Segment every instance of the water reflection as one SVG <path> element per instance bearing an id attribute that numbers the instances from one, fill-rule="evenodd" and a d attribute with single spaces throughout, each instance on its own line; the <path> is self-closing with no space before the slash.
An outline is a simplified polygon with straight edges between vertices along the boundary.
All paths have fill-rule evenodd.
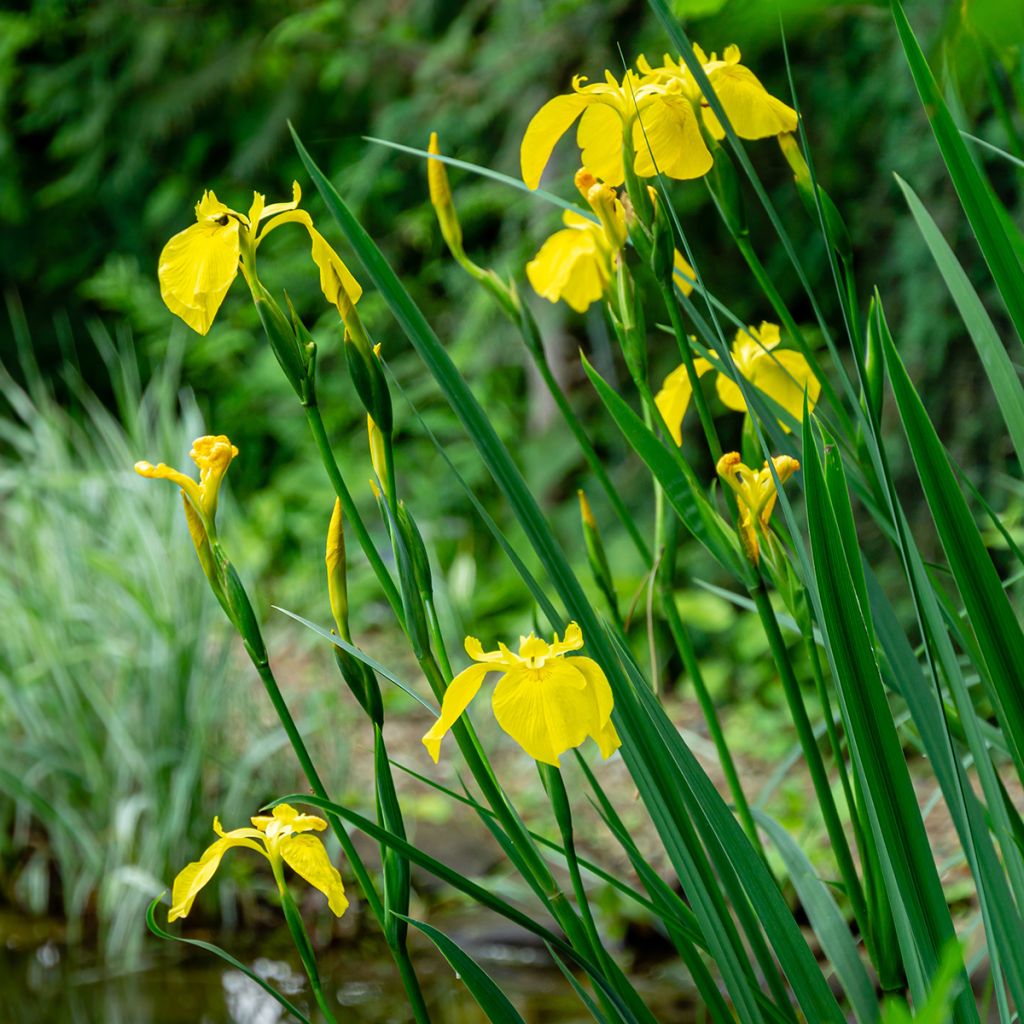
<path id="1" fill-rule="evenodd" d="M 40 1021 L 49 1024 L 284 1024 L 290 1019 L 285 1011 L 255 983 L 210 956 L 158 945 L 146 965 L 131 971 L 111 970 L 89 955 L 67 949 L 51 940 L 33 949 L 0 945 L 0 1019 L 18 1023 Z M 404 1024 L 410 1017 L 386 950 L 371 942 L 346 947 L 332 947 L 322 958 L 322 972 L 331 997 L 339 1007 L 338 1019 L 351 1024 Z M 568 1024 L 589 1019 L 557 970 L 551 969 L 542 951 L 485 942 L 472 952 L 507 992 L 531 1024 Z M 430 950 L 420 949 L 417 964 L 435 1024 L 485 1024 L 486 1019 L 449 967 Z M 318 1019 L 297 961 L 285 945 L 269 950 L 267 941 L 246 956 L 236 936 L 224 940 L 232 952 L 281 991 L 314 1020 Z"/>

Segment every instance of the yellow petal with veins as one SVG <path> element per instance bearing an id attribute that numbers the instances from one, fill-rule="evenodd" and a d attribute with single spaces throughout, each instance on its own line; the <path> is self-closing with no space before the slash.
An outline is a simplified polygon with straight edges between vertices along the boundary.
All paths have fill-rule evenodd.
<path id="1" fill-rule="evenodd" d="M 278 849 L 283 860 L 309 884 L 320 891 L 327 897 L 330 909 L 338 917 L 342 916 L 349 905 L 340 874 L 331 862 L 324 845 L 319 838 L 306 834 L 288 836 L 282 839 Z M 299 818 L 314 817 L 299 814 Z"/>
<path id="2" fill-rule="evenodd" d="M 522 177 L 529 189 L 536 189 L 556 143 L 566 132 L 587 105 L 587 99 L 578 93 L 557 96 L 545 103 L 529 122 L 521 144 L 520 156 Z"/>
<path id="3" fill-rule="evenodd" d="M 659 172 L 674 179 L 685 180 L 701 177 L 711 169 L 714 160 L 703 139 L 693 106 L 687 99 L 677 95 L 666 94 L 654 97 L 641 106 L 639 118 L 633 124 L 633 142 L 636 154 L 634 169 L 640 177 L 650 177 Z"/>
<path id="4" fill-rule="evenodd" d="M 592 174 L 610 186 L 616 186 L 624 182 L 623 145 L 623 125 L 619 114 L 610 106 L 600 103 L 591 103 L 584 111 L 577 130 L 577 142 L 581 150 L 581 162 Z"/>
<path id="5" fill-rule="evenodd" d="M 207 217 L 172 237 L 163 248 L 159 259 L 158 274 L 161 295 L 168 308 L 202 336 L 207 333 L 226 294 L 238 273 L 240 253 L 239 222 L 224 212 L 223 223 Z"/>
<path id="6" fill-rule="evenodd" d="M 496 670 L 496 666 L 484 663 L 472 665 L 455 676 L 446 690 L 442 701 L 441 714 L 427 733 L 423 736 L 422 741 L 436 764 L 439 759 L 441 741 L 465 710 L 476 695 L 487 673 Z"/>
<path id="7" fill-rule="evenodd" d="M 547 239 L 535 257 L 526 266 L 527 277 L 536 292 L 553 303 L 562 299 L 578 312 L 583 312 L 603 295 L 608 282 L 600 240 L 601 231 L 599 227 L 588 222 L 588 226 L 581 229 L 569 228 L 557 232 Z"/>
<path id="8" fill-rule="evenodd" d="M 567 750 L 580 745 L 588 736 L 601 731 L 603 724 L 599 719 L 597 702 L 586 678 L 569 660 L 549 662 L 539 669 L 520 668 L 512 669 L 498 681 L 493 693 L 492 706 L 499 725 L 534 759 L 557 767 L 559 756 Z"/>
<path id="9" fill-rule="evenodd" d="M 798 421 L 802 420 L 805 388 L 807 395 L 809 408 L 813 409 L 819 395 L 821 386 L 803 355 L 797 351 L 776 349 L 769 352 L 761 352 L 750 361 L 746 376 L 754 386 L 780 405 Z M 746 404 L 736 383 L 721 373 L 716 384 L 719 397 L 728 407 L 737 411 L 746 411 Z"/>
<path id="10" fill-rule="evenodd" d="M 752 71 L 737 63 L 726 63 L 709 73 L 709 80 L 734 130 L 739 137 L 751 140 L 765 138 L 797 130 L 797 115 L 795 110 L 769 93 Z M 704 124 L 716 139 L 724 138 L 725 133 L 720 121 L 710 107 L 704 106 L 703 111 Z"/>
<path id="11" fill-rule="evenodd" d="M 692 386 L 684 363 L 667 375 L 660 390 L 655 397 L 655 402 L 676 444 L 681 445 L 682 441 L 681 428 L 683 420 L 692 396 Z M 713 368 L 709 362 L 701 357 L 693 361 L 698 378 Z"/>
<path id="12" fill-rule="evenodd" d="M 176 877 L 172 889 L 172 905 L 168 914 L 169 923 L 186 916 L 190 911 L 196 897 L 201 890 L 213 877 L 219 867 L 222 857 L 229 848 L 242 846 L 253 848 L 265 856 L 263 849 L 251 840 L 233 835 L 229 833 L 216 841 L 207 848 L 198 861 L 189 863 Z"/>

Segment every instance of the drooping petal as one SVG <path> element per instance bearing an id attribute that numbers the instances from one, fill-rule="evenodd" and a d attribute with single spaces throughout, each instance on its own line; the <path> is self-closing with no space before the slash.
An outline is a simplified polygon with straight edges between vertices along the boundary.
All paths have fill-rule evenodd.
<path id="1" fill-rule="evenodd" d="M 529 122 L 522 141 L 520 154 L 522 178 L 529 189 L 536 189 L 555 145 L 587 105 L 587 98 L 577 93 L 555 97 L 544 104 Z"/>
<path id="2" fill-rule="evenodd" d="M 168 914 L 168 921 L 172 922 L 188 915 L 196 897 L 201 890 L 213 877 L 225 852 L 232 847 L 244 846 L 252 848 L 265 856 L 263 849 L 252 840 L 236 837 L 229 834 L 217 840 L 206 849 L 199 860 L 188 864 L 176 877 L 172 889 L 172 905 Z"/>
<path id="3" fill-rule="evenodd" d="M 568 228 L 557 232 L 547 239 L 535 257 L 526 266 L 527 276 L 536 292 L 553 303 L 563 299 L 577 312 L 583 312 L 603 295 L 607 282 L 598 235 L 600 230 L 595 224 L 591 230 Z"/>
<path id="4" fill-rule="evenodd" d="M 602 103 L 590 103 L 584 111 L 577 129 L 577 142 L 582 152 L 580 161 L 594 176 L 610 186 L 616 186 L 624 182 L 623 145 L 623 124 L 618 112 L 609 105 Z"/>
<path id="5" fill-rule="evenodd" d="M 141 476 L 152 479 L 167 479 L 178 485 L 197 510 L 202 510 L 202 495 L 197 481 L 175 469 L 163 463 L 153 465 L 147 461 L 143 460 L 135 463 L 134 470 Z"/>
<path id="6" fill-rule="evenodd" d="M 326 299 L 338 309 L 344 320 L 346 305 L 355 305 L 361 296 L 362 289 L 345 264 L 329 244 L 315 228 L 307 211 L 294 209 L 281 213 L 266 222 L 257 239 L 257 244 L 261 243 L 269 233 L 285 223 L 297 223 L 306 228 L 311 240 L 311 255 L 320 272 L 320 287 Z M 348 304 L 338 298 L 341 291 L 347 296 Z"/>
<path id="7" fill-rule="evenodd" d="M 444 694 L 440 716 L 427 733 L 423 736 L 422 741 L 434 762 L 438 763 L 441 741 L 465 710 L 478 691 L 486 674 L 491 671 L 497 670 L 496 666 L 489 664 L 473 664 L 454 677 Z"/>
<path id="8" fill-rule="evenodd" d="M 602 723 L 600 729 L 591 732 L 591 736 L 598 745 L 603 759 L 607 759 L 621 745 L 621 741 L 611 720 L 611 715 L 613 708 L 613 696 L 606 674 L 598 663 L 587 657 L 578 656 L 571 659 L 569 663 L 586 677 L 589 690 L 596 706 L 597 722 Z"/>
<path id="9" fill-rule="evenodd" d="M 736 134 L 742 138 L 751 140 L 765 138 L 797 130 L 797 112 L 769 93 L 752 71 L 737 63 L 724 63 L 709 74 L 709 79 Z M 724 138 L 725 133 L 720 121 L 710 107 L 703 106 L 704 123 L 716 139 Z"/>
<path id="10" fill-rule="evenodd" d="M 207 333 L 226 294 L 238 272 L 240 254 L 239 221 L 225 213 L 221 224 L 215 219 L 204 219 L 172 237 L 161 251 L 158 269 L 161 296 L 168 308 L 202 336 Z"/>
<path id="11" fill-rule="evenodd" d="M 633 141 L 636 154 L 634 169 L 640 177 L 650 177 L 659 172 L 675 179 L 687 180 L 704 176 L 712 167 L 713 159 L 702 136 L 693 105 L 685 98 L 675 94 L 660 94 L 649 97 L 641 106 L 639 118 L 633 124 Z"/>
<path id="12" fill-rule="evenodd" d="M 349 905 L 340 874 L 331 862 L 324 845 L 319 838 L 306 834 L 283 837 L 278 847 L 281 857 L 297 874 L 327 897 L 330 909 L 338 917 L 342 916 Z M 308 815 L 299 815 L 300 819 L 312 817 Z"/>
<path id="13" fill-rule="evenodd" d="M 805 388 L 809 410 L 813 409 L 821 390 L 820 381 L 815 377 L 806 359 L 801 353 L 790 350 L 777 350 L 766 354 L 756 362 L 751 382 L 791 414 L 798 422 L 802 420 Z"/>
<path id="14" fill-rule="evenodd" d="M 572 659 L 550 661 L 541 668 L 518 668 L 510 671 L 497 682 L 492 699 L 493 711 L 500 726 L 535 760 L 557 766 L 559 756 L 567 750 L 580 745 L 588 736 L 602 730 L 596 702 L 584 675 L 572 665 Z"/>
<path id="15" fill-rule="evenodd" d="M 666 377 L 661 388 L 655 397 L 655 402 L 676 444 L 682 444 L 681 426 L 692 395 L 692 389 L 685 364 L 681 364 Z M 693 361 L 698 378 L 713 368 L 710 363 L 701 357 Z"/>

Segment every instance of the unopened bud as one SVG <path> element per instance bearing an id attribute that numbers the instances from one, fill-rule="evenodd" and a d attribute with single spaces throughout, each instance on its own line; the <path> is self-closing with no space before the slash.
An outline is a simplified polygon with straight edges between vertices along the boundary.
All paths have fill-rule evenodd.
<path id="1" fill-rule="evenodd" d="M 461 260 L 463 255 L 462 233 L 444 163 L 438 159 L 428 159 L 428 184 L 431 203 L 435 211 L 444 240 L 455 258 Z M 428 152 L 436 156 L 440 155 L 437 133 L 431 132 L 428 148 Z"/>
<path id="2" fill-rule="evenodd" d="M 347 570 L 342 508 L 340 500 L 336 499 L 329 525 L 326 543 L 326 565 L 328 592 L 331 611 L 340 636 L 348 641 L 350 637 L 348 618 Z"/>

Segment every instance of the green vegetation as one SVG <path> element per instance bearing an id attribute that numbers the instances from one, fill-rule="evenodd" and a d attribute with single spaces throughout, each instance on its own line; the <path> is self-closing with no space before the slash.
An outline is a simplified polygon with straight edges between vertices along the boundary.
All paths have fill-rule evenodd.
<path id="1" fill-rule="evenodd" d="M 533 5 L 510 1 L 381 11 L 317 2 L 293 12 L 143 8 L 129 33 L 111 4 L 0 15 L 4 177 L 0 183 L 11 334 L 3 349 L 0 532 L 8 555 L 0 602 L 7 626 L 0 656 L 0 897 L 23 912 L 65 919 L 72 944 L 97 934 L 111 962 L 138 954 L 145 933 L 191 944 L 246 974 L 297 1021 L 337 1018 L 324 946 L 355 918 L 377 937 L 417 1024 L 444 1019 L 421 953 L 432 945 L 488 1021 L 523 1021 L 523 1008 L 485 957 L 434 911 L 446 899 L 529 934 L 585 1020 L 654 1024 L 665 1012 L 625 931 L 639 922 L 660 937 L 663 963 L 714 1022 L 1014 1021 L 1024 1005 L 1024 730 L 1020 455 L 1024 452 L 1024 238 L 1017 226 L 1024 180 L 1024 17 L 994 0 L 942 10 L 785 3 L 749 2 Z M 270 921 L 287 930 L 304 982 L 281 987 L 201 926 L 216 915 L 254 935 Z M 466 869 L 458 845 L 435 849 L 420 830 L 428 821 L 494 849 L 497 871 Z M 220 854 L 254 844 L 266 860 Z"/>

